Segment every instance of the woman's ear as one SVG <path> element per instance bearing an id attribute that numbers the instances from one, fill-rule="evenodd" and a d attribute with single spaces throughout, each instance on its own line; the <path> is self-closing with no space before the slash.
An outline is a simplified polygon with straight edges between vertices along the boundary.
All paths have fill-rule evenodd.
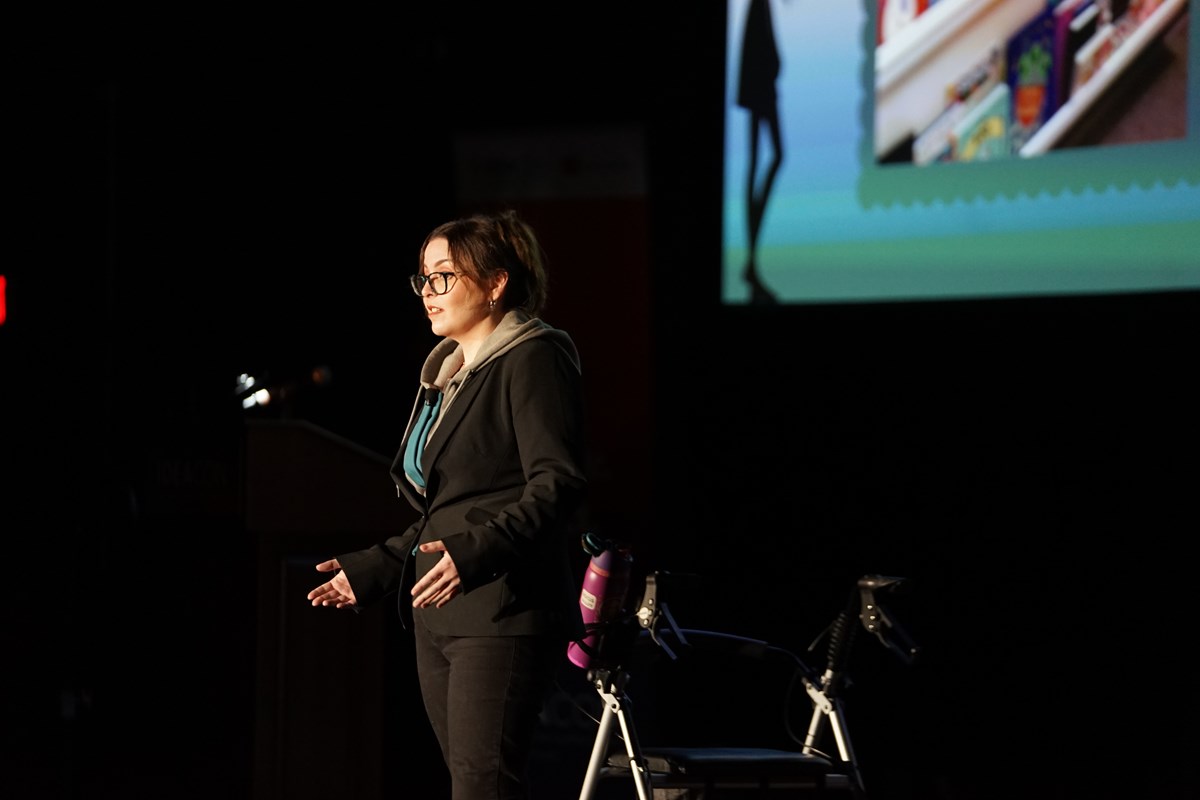
<path id="1" fill-rule="evenodd" d="M 498 274 L 493 283 L 490 293 L 489 299 L 494 302 L 499 302 L 504 293 L 507 284 L 508 274 L 506 271 Z"/>

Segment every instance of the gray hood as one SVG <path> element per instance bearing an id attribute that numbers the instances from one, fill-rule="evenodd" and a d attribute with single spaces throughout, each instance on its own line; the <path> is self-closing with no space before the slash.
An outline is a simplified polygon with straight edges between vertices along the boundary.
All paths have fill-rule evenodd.
<path id="1" fill-rule="evenodd" d="M 565 352 L 577 369 L 581 371 L 580 357 L 572 339 L 566 332 L 553 327 L 539 318 L 532 317 L 520 309 L 513 309 L 506 313 L 498 326 L 483 342 L 473 363 L 465 365 L 462 347 L 453 339 L 445 338 L 435 346 L 425 360 L 420 376 L 422 388 L 437 387 L 443 394 L 443 412 L 452 401 L 458 389 L 471 373 L 507 352 L 518 344 L 533 338 L 551 338 L 557 346 Z"/>

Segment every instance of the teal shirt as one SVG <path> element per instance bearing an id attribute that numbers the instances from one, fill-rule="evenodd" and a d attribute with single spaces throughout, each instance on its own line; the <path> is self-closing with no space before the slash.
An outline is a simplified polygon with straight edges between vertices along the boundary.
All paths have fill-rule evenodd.
<path id="1" fill-rule="evenodd" d="M 426 390 L 426 397 L 406 447 L 403 463 L 404 472 L 418 487 L 425 488 L 426 484 L 421 465 L 424 448 L 430 431 L 438 416 L 443 396 L 440 391 L 435 388 Z"/>

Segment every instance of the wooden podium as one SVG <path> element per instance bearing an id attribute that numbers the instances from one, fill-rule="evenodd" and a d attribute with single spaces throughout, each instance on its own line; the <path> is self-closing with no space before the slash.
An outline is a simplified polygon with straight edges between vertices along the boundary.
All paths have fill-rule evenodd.
<path id="1" fill-rule="evenodd" d="M 413 660 L 398 653 L 407 638 L 395 635 L 398 622 L 391 602 L 357 612 L 312 607 L 305 594 L 326 578 L 314 568 L 318 562 L 368 546 L 404 529 L 415 516 L 408 504 L 398 499 L 389 474 L 390 460 L 305 421 L 247 421 L 243 460 L 245 526 L 258 543 L 258 608 L 253 783 L 255 800 L 379 800 L 386 790 L 384 756 L 392 736 L 387 718 L 404 712 L 395 705 L 418 695 Z M 419 733 L 427 724 L 419 707 L 410 723 Z"/>

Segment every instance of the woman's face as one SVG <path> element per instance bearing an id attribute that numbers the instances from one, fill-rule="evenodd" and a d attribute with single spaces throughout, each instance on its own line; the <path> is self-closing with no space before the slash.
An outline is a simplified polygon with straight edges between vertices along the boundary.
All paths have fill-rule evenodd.
<path id="1" fill-rule="evenodd" d="M 424 308 L 434 334 L 454 339 L 461 344 L 486 337 L 495 326 L 491 322 L 492 309 L 489 305 L 490 295 L 486 290 L 457 268 L 450 258 L 447 240 L 443 238 L 434 238 L 425 247 L 421 272 L 427 276 L 437 272 L 453 273 L 458 277 L 450 278 L 451 285 L 449 291 L 444 294 L 435 294 L 431 283 L 426 283 L 421 295 Z"/>

